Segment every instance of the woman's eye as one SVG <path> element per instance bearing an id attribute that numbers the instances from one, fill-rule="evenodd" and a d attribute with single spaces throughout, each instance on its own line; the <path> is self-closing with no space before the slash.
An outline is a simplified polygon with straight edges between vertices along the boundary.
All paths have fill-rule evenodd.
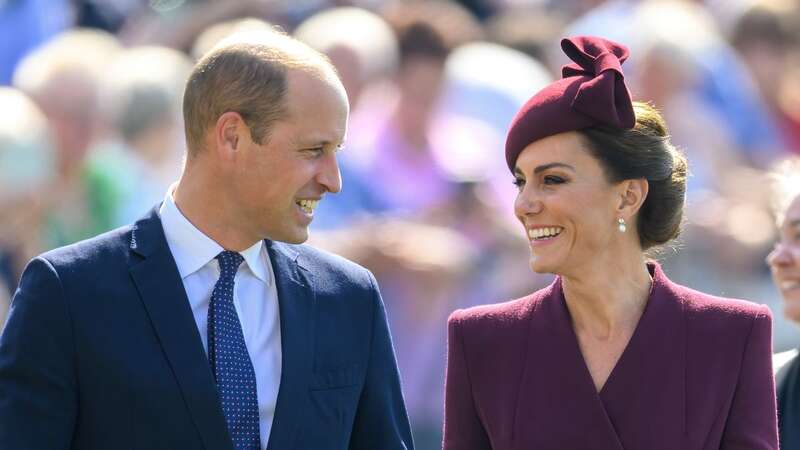
<path id="1" fill-rule="evenodd" d="M 519 189 L 521 189 L 525 184 L 525 180 L 521 178 L 516 178 L 511 182 Z"/>
<path id="2" fill-rule="evenodd" d="M 557 184 L 561 184 L 565 182 L 565 181 L 562 177 L 551 175 L 549 175 L 544 177 L 544 184 L 549 185 Z"/>

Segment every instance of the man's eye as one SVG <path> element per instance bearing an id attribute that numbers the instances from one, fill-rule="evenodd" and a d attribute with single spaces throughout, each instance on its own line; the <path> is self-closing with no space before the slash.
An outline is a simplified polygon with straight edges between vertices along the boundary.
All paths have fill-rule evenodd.
<path id="1" fill-rule="evenodd" d="M 565 181 L 562 177 L 551 175 L 549 175 L 544 177 L 544 184 L 549 185 L 557 184 L 561 184 L 565 182 Z"/>

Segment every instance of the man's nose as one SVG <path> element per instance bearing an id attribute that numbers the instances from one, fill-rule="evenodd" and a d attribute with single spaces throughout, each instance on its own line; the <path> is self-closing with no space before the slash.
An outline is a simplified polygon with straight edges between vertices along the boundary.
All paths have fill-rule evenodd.
<path id="1" fill-rule="evenodd" d="M 342 183 L 341 176 L 338 163 L 337 158 L 335 153 L 331 153 L 325 156 L 321 169 L 318 175 L 318 181 L 327 191 L 335 194 L 341 191 Z"/>

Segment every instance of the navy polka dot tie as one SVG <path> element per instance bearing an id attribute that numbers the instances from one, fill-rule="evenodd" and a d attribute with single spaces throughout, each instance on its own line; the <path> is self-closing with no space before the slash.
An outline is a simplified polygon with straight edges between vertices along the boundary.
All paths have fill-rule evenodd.
<path id="1" fill-rule="evenodd" d="M 259 415 L 255 372 L 246 347 L 240 322 L 233 301 L 235 275 L 244 258 L 238 253 L 224 250 L 217 257 L 220 267 L 220 276 L 213 290 L 208 315 L 208 349 L 209 359 L 216 381 L 224 416 L 236 450 L 260 450 Z"/>

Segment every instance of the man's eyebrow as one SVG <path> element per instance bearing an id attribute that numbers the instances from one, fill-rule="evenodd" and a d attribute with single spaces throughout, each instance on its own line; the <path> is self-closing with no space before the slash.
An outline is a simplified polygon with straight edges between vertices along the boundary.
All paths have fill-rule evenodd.
<path id="1" fill-rule="evenodd" d="M 327 139 L 321 139 L 317 140 L 313 139 L 309 139 L 302 147 L 309 148 L 326 147 L 333 146 L 334 142 Z M 336 149 L 341 149 L 344 145 L 344 141 L 335 145 Z"/>

